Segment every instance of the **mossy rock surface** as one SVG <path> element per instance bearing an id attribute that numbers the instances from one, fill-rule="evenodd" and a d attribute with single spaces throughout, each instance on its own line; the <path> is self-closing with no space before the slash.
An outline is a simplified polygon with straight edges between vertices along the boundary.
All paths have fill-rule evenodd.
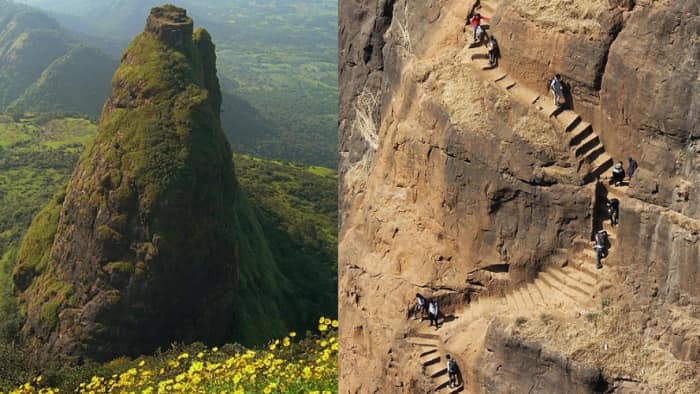
<path id="1" fill-rule="evenodd" d="M 237 185 L 231 162 L 231 150 L 219 124 L 220 94 L 216 73 L 214 47 L 208 32 L 192 30 L 192 22 L 180 8 L 155 8 L 144 31 L 130 43 L 112 80 L 112 91 L 105 104 L 94 143 L 81 156 L 61 206 L 51 205 L 37 218 L 24 241 L 32 258 L 18 260 L 17 270 L 33 268 L 20 299 L 28 313 L 23 333 L 46 344 L 48 352 L 106 360 L 118 355 L 146 353 L 175 341 L 203 340 L 214 344 L 236 337 L 236 294 L 239 271 L 237 238 L 235 233 Z M 54 289 L 54 283 L 66 284 Z"/>

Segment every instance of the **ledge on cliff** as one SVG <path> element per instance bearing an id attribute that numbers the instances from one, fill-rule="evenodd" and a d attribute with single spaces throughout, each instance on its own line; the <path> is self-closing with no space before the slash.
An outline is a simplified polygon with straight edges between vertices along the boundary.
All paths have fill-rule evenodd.
<path id="1" fill-rule="evenodd" d="M 186 10 L 170 4 L 152 8 L 145 27 L 145 32 L 154 35 L 161 41 L 173 47 L 180 47 L 189 40 L 191 40 L 193 29 L 193 20 L 186 15 Z"/>

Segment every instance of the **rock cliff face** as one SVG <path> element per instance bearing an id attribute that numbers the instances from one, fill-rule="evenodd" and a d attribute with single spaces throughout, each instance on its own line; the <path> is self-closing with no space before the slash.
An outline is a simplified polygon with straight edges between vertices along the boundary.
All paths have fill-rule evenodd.
<path id="1" fill-rule="evenodd" d="M 340 392 L 417 392 L 444 387 L 444 352 L 448 352 L 460 361 L 466 392 L 520 392 L 534 388 L 542 392 L 574 392 L 644 390 L 691 392 L 699 391 L 700 307 L 697 234 L 699 229 L 694 135 L 700 128 L 697 93 L 700 60 L 698 5 L 693 2 L 542 2 L 534 0 L 472 1 L 431 0 L 426 2 L 370 0 L 340 4 L 340 202 L 339 289 L 341 325 Z M 484 64 L 485 50 L 471 44 L 471 28 L 463 29 L 465 18 L 472 10 L 491 17 L 488 32 L 499 40 L 502 56 L 496 69 Z M 439 298 L 448 321 L 435 333 L 407 318 L 415 292 Z M 629 183 L 617 188 L 594 180 L 607 176 L 613 161 L 626 161 L 628 155 L 636 158 L 641 168 Z M 610 233 L 611 247 L 602 270 L 596 270 L 590 235 L 603 227 Z M 553 108 L 546 81 L 555 73 L 562 74 L 566 87 L 567 109 Z M 605 199 L 614 197 L 621 199 L 620 225 L 613 230 L 605 220 Z"/>
<path id="2" fill-rule="evenodd" d="M 13 278 L 27 319 L 22 332 L 26 341 L 38 343 L 50 353 L 106 359 L 116 355 L 145 353 L 176 340 L 222 341 L 231 337 L 235 325 L 234 294 L 238 271 L 234 203 L 237 191 L 229 146 L 219 124 L 221 97 L 216 73 L 214 47 L 206 30 L 193 30 L 193 23 L 184 10 L 171 6 L 153 8 L 144 32 L 130 44 L 112 81 L 112 92 L 103 109 L 96 141 L 83 155 L 65 192 L 45 208 L 32 224 L 20 250 Z"/>

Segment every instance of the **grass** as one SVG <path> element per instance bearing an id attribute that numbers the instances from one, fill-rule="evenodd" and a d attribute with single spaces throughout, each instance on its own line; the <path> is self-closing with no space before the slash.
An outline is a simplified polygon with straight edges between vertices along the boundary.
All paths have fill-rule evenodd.
<path id="1" fill-rule="evenodd" d="M 83 144 L 94 137 L 96 126 L 85 119 L 74 118 L 54 119 L 45 123 L 37 122 L 37 118 L 26 118 L 16 122 L 3 115 L 0 124 L 0 257 L 0 316 L 0 341 L 11 339 L 16 335 L 21 319 L 12 294 L 13 285 L 12 276 L 21 239 L 35 215 L 68 180 Z M 46 262 L 43 256 L 30 263 L 29 272 L 42 269 Z M 41 234 L 36 234 L 37 243 L 43 239 Z M 33 220 L 43 220 L 40 215 Z M 16 269 L 21 271 L 23 263 Z"/>

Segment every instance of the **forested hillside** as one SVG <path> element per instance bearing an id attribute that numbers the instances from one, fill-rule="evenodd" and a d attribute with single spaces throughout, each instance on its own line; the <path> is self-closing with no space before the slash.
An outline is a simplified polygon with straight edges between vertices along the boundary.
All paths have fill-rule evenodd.
<path id="1" fill-rule="evenodd" d="M 235 155 L 235 170 L 242 189 L 254 203 L 252 207 L 262 225 L 262 230 L 272 246 L 275 257 L 285 262 L 285 274 L 304 288 L 299 294 L 312 300 L 308 314 L 299 320 L 314 320 L 319 309 L 333 317 L 336 303 L 335 282 L 336 246 L 336 171 L 319 167 L 309 167 L 262 159 L 244 155 Z M 12 295 L 11 273 L 19 242 L 34 216 L 67 180 L 80 153 L 94 138 L 96 127 L 91 121 L 78 118 L 51 119 L 45 116 L 26 118 L 14 122 L 9 115 L 0 115 L 0 257 L 0 313 L 4 318 L 0 328 L 0 340 L 11 339 L 16 335 L 20 322 Z M 310 282 L 304 274 L 305 270 L 313 270 L 322 274 L 327 282 Z"/>
<path id="2" fill-rule="evenodd" d="M 236 151 L 265 157 L 325 166 L 335 168 L 337 147 L 337 2 L 327 0 L 282 0 L 270 1 L 236 0 L 232 1 L 216 0 L 204 2 L 184 0 L 177 4 L 187 8 L 201 26 L 205 26 L 212 33 L 217 50 L 217 61 L 224 94 L 224 112 L 222 116 L 224 130 Z M 144 27 L 141 15 L 146 14 L 150 7 L 160 4 L 157 0 L 140 1 L 136 0 L 24 0 L 23 2 L 47 11 L 67 28 L 80 33 L 83 41 L 100 47 L 118 57 L 130 38 Z M 243 117 L 227 116 L 227 112 L 240 113 L 245 106 L 238 105 L 242 101 L 250 106 Z"/>
<path id="3" fill-rule="evenodd" d="M 116 66 L 117 62 L 98 49 L 84 47 L 56 21 L 40 11 L 6 0 L 0 0 L 0 110 L 10 110 L 17 113 L 24 111 L 39 112 L 71 112 L 93 116 L 97 116 L 101 108 L 102 102 L 108 91 L 111 74 Z"/>

